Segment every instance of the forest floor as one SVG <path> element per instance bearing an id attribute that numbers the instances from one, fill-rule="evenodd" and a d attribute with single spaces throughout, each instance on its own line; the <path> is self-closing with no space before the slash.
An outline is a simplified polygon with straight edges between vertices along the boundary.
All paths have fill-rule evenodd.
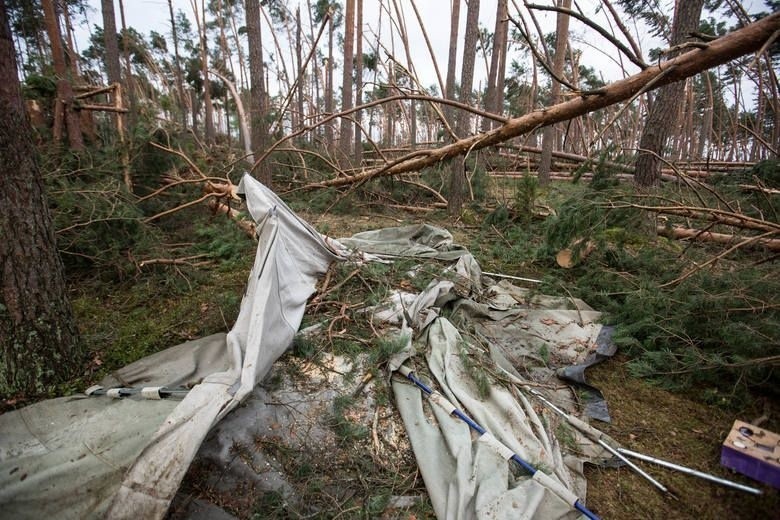
<path id="1" fill-rule="evenodd" d="M 191 226 L 176 232 L 190 241 L 206 236 L 229 242 L 231 251 L 206 266 L 158 266 L 146 268 L 130 278 L 106 283 L 98 279 L 82 279 L 72 285 L 72 297 L 81 331 L 93 351 L 92 372 L 71 385 L 73 390 L 82 390 L 99 375 L 163 348 L 212 333 L 229 330 L 237 314 L 254 252 L 254 243 L 239 234 L 231 235 L 230 222 L 206 215 L 201 209 L 193 208 L 175 218 Z M 621 354 L 588 371 L 589 382 L 602 390 L 608 403 L 613 422 L 594 424 L 628 448 L 750 485 L 756 484 L 719 466 L 720 446 L 735 419 L 750 421 L 766 415 L 765 427 L 780 432 L 780 405 L 770 399 L 751 393 L 747 399 L 719 404 L 706 401 L 697 387 L 674 393 L 630 374 L 627 357 Z M 589 507 L 605 518 L 771 518 L 780 510 L 780 492 L 762 486 L 766 493 L 759 498 L 694 478 L 642 463 L 643 468 L 670 485 L 677 496 L 676 500 L 664 495 L 626 468 L 612 469 L 587 468 Z M 423 222 L 444 227 L 454 234 L 455 241 L 469 248 L 485 270 L 520 276 L 545 277 L 545 269 L 519 256 L 505 257 L 500 252 L 511 245 L 502 230 L 486 224 L 470 210 L 462 221 L 454 222 L 441 211 L 419 214 L 393 212 L 372 207 L 352 207 L 347 211 L 323 214 L 307 206 L 305 199 L 297 198 L 290 205 L 321 232 L 334 237 L 349 236 L 358 231 Z M 406 508 L 382 511 L 366 497 L 354 496 L 349 503 L 356 506 L 325 517 L 356 518 L 386 517 L 415 519 L 433 517 L 428 501 Z M 263 517 L 273 499 L 251 495 L 241 497 L 241 504 L 223 504 L 228 511 L 241 517 Z M 205 478 L 197 467 L 185 481 L 185 489 L 194 496 L 213 497 L 216 492 L 199 486 L 194 480 Z M 423 489 L 412 465 L 403 467 L 415 481 L 408 488 L 421 493 Z M 290 517 L 278 502 L 276 518 Z M 217 231 L 200 232 L 217 226 Z"/>

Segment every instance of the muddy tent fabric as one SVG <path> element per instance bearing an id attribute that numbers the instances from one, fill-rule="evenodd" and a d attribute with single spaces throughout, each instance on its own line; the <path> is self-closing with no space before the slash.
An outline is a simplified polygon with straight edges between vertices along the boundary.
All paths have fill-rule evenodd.
<path id="1" fill-rule="evenodd" d="M 599 314 L 579 299 L 542 296 L 508 283 L 482 278 L 481 268 L 468 252 L 459 256 L 458 262 L 417 295 L 396 295 L 374 311 L 374 318 L 400 325 L 398 335 L 410 337 L 408 348 L 391 361 L 392 370 L 406 362 L 431 375 L 431 384 L 447 400 L 425 399 L 419 389 L 402 379 L 393 379 L 393 392 L 438 519 L 504 518 L 566 519 L 581 516 L 571 505 L 586 494 L 586 484 L 582 470 L 583 460 L 598 464 L 609 463 L 609 455 L 579 431 L 565 429 L 577 447 L 578 456 L 565 455 L 554 432 L 560 427 L 559 418 L 534 407 L 532 399 L 521 390 L 528 384 L 557 387 L 556 375 L 541 356 L 543 352 L 565 365 L 577 365 L 601 350 L 604 336 Z M 542 470 L 533 477 L 512 472 L 513 464 L 506 459 L 514 453 Z M 475 437 L 467 424 L 452 416 L 452 405 L 464 411 L 491 434 Z M 571 390 L 564 389 L 547 396 L 565 408 L 572 409 Z M 480 384 L 480 371 L 501 375 L 505 385 Z M 480 359 L 473 356 L 478 351 L 487 354 Z M 414 355 L 417 350 L 424 355 L 424 360 Z"/>
<path id="2" fill-rule="evenodd" d="M 44 402 L 0 416 L 0 511 L 13 518 L 41 518 L 55 514 L 59 518 L 162 518 L 186 471 L 208 431 L 246 397 L 269 370 L 273 362 L 289 347 L 302 319 L 308 297 L 314 292 L 316 281 L 339 256 L 312 227 L 294 214 L 273 192 L 247 175 L 238 186 L 257 225 L 259 242 L 255 260 L 237 322 L 225 338 L 212 338 L 203 349 L 184 344 L 173 353 L 172 374 L 146 361 L 128 368 L 133 372 L 149 375 L 147 383 L 170 386 L 173 380 L 194 386 L 182 401 L 150 401 L 67 398 Z M 197 359 L 189 368 L 175 364 L 189 356 Z M 218 354 L 210 363 L 199 356 Z"/>
<path id="3" fill-rule="evenodd" d="M 476 341 L 489 345 L 491 367 L 517 385 L 536 377 L 553 377 L 552 372 L 525 373 L 523 360 L 541 356 L 533 347 L 537 336 L 546 336 L 546 349 L 577 363 L 590 351 L 599 332 L 596 313 L 578 302 L 543 300 L 520 289 L 483 279 L 478 265 L 465 249 L 452 244 L 451 234 L 431 226 L 409 226 L 357 235 L 343 244 L 323 238 L 268 189 L 246 176 L 240 186 L 259 233 L 258 251 L 237 322 L 230 332 L 177 346 L 129 365 L 101 383 L 105 386 L 183 386 L 192 389 L 182 401 L 74 397 L 46 401 L 0 416 L 0 512 L 12 518 L 163 518 L 183 476 L 209 431 L 229 413 L 232 419 L 253 410 L 237 406 L 244 399 L 264 395 L 256 388 L 275 360 L 288 348 L 301 322 L 307 298 L 315 291 L 315 283 L 333 261 L 350 257 L 364 262 L 368 255 L 350 254 L 348 246 L 372 254 L 458 261 L 420 294 L 398 293 L 390 300 L 390 308 L 376 309 L 375 316 L 397 324 L 399 333 L 409 338 L 408 348 L 390 363 L 396 368 L 402 363 L 425 369 L 441 393 L 486 426 L 498 441 L 546 470 L 553 484 L 513 473 L 496 441 L 483 436 L 476 438 L 444 409 L 424 399 L 418 389 L 393 378 L 394 394 L 438 518 L 568 518 L 576 516 L 567 503 L 576 494 L 583 498 L 582 458 L 565 457 L 555 437 L 552 417 L 544 416 L 522 393 L 497 386 L 484 395 L 467 360 Z M 584 443 L 579 446 L 592 461 L 599 455 Z M 230 435 L 229 428 L 220 428 L 220 435 Z M 442 317 L 444 307 L 451 319 Z"/>

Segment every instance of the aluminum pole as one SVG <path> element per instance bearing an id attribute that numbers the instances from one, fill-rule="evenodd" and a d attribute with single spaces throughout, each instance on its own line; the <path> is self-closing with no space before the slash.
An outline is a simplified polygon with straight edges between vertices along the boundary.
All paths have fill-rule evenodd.
<path id="1" fill-rule="evenodd" d="M 744 485 L 703 472 L 640 453 L 619 447 L 617 450 L 624 455 L 648 462 L 649 462 L 693 476 L 701 478 L 718 484 L 736 489 L 756 495 L 760 495 L 764 492 L 759 489 Z"/>

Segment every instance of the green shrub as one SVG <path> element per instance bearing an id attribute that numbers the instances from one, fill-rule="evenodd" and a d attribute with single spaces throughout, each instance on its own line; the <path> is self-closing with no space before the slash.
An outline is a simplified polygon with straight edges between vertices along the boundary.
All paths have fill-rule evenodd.
<path id="1" fill-rule="evenodd" d="M 561 282 L 574 294 L 606 314 L 605 321 L 617 325 L 615 341 L 632 357 L 630 368 L 635 375 L 651 378 L 669 388 L 680 389 L 698 385 L 731 391 L 759 386 L 776 391 L 780 380 L 771 363 L 761 361 L 780 354 L 776 331 L 780 325 L 780 313 L 774 301 L 780 292 L 780 280 L 772 263 L 755 261 L 763 257 L 749 251 L 738 251 L 706 269 L 690 271 L 723 251 L 722 247 L 705 244 L 685 244 L 655 237 L 651 219 L 641 211 L 612 203 L 628 201 L 631 193 L 621 190 L 607 190 L 596 193 L 591 190 L 585 197 L 573 198 L 562 205 L 557 217 L 547 222 L 546 243 L 539 253 L 551 265 L 555 252 L 579 239 L 591 239 L 597 243 L 596 251 L 584 262 L 567 271 L 557 270 L 558 276 L 542 289 L 548 292 L 559 292 Z"/>

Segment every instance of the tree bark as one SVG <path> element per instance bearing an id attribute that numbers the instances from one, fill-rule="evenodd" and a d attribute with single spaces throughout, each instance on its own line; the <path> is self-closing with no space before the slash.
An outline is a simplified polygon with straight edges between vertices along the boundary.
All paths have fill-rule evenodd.
<path id="1" fill-rule="evenodd" d="M 357 0 L 356 31 L 356 63 L 355 74 L 356 106 L 363 104 L 363 26 L 363 0 Z M 357 111 L 354 116 L 355 120 L 354 149 L 354 160 L 356 165 L 360 166 L 362 159 L 362 136 L 361 123 L 362 115 L 361 111 Z"/>
<path id="2" fill-rule="evenodd" d="M 636 165 L 635 184 L 639 187 L 646 187 L 659 184 L 661 177 L 661 162 L 658 158 L 664 156 L 664 149 L 669 138 L 673 133 L 680 104 L 684 102 L 683 95 L 685 82 L 676 82 L 661 88 L 649 112 L 640 141 Z M 679 45 L 688 39 L 690 33 L 697 30 L 704 0 L 678 0 L 672 30 L 671 42 L 672 47 Z"/>
<path id="3" fill-rule="evenodd" d="M 116 20 L 114 6 L 114 0 L 101 0 L 105 51 L 105 64 L 108 81 L 109 84 L 121 82 L 121 68 L 119 58 L 119 50 L 117 36 Z"/>
<path id="4" fill-rule="evenodd" d="M 468 4 L 461 78 L 460 102 L 467 104 L 471 104 L 471 93 L 473 85 L 474 65 L 476 54 L 476 45 L 478 36 L 479 0 L 470 0 Z M 448 200 L 448 211 L 451 216 L 459 216 L 462 210 L 462 206 L 465 199 L 466 183 L 465 165 L 463 161 L 453 161 L 450 176 L 450 188 Z M 456 133 L 459 137 L 468 134 L 471 120 L 471 116 L 468 112 L 461 110 L 456 119 Z"/>
<path id="5" fill-rule="evenodd" d="M 296 83 L 296 97 L 298 128 L 305 126 L 304 102 L 303 89 L 305 74 L 303 70 L 302 47 L 302 30 L 300 12 L 299 6 L 296 10 L 296 38 L 295 42 L 296 60 L 298 75 L 298 79 Z"/>
<path id="6" fill-rule="evenodd" d="M 491 56 L 491 60 L 485 99 L 485 111 L 500 114 L 502 111 L 505 67 L 508 31 L 508 0 L 499 0 L 497 4 L 496 19 Z M 485 117 L 482 122 L 482 131 L 486 131 L 496 126 L 496 122 Z"/>
<path id="7" fill-rule="evenodd" d="M 333 47 L 334 25 L 334 13 L 331 11 L 328 22 L 328 29 L 329 33 L 328 40 L 328 61 L 326 70 L 325 101 L 325 111 L 328 115 L 333 112 L 334 95 L 333 92 Z M 324 133 L 326 146 L 331 149 L 334 143 L 333 124 L 329 122 L 325 127 Z"/>
<path id="8" fill-rule="evenodd" d="M 657 232 L 658 234 L 669 238 L 726 244 L 735 244 L 745 240 L 749 237 L 742 235 L 718 233 L 704 230 L 679 227 L 677 226 L 670 227 L 662 226 L 657 226 Z M 780 239 L 760 238 L 754 242 L 754 247 L 764 247 L 771 251 L 775 252 L 780 251 Z"/>
<path id="9" fill-rule="evenodd" d="M 264 102 L 265 94 L 262 49 L 262 40 L 260 26 L 260 9 L 259 0 L 245 0 L 247 34 L 248 42 L 251 91 L 250 110 L 251 126 L 252 148 L 255 154 L 260 154 L 265 150 L 267 137 L 266 132 Z M 257 178 L 267 186 L 271 187 L 271 172 L 266 164 L 259 164 Z"/>
<path id="10" fill-rule="evenodd" d="M 201 71 L 203 83 L 204 115 L 204 132 L 206 143 L 214 144 L 216 135 L 214 124 L 213 106 L 211 96 L 210 81 L 208 73 L 208 56 L 207 33 L 206 23 L 205 0 L 201 0 L 201 12 L 199 17 L 197 12 L 194 13 L 196 18 L 199 34 L 201 62 Z"/>
<path id="11" fill-rule="evenodd" d="M 405 23 L 405 17 L 397 1 L 393 0 L 393 4 L 397 17 L 397 23 L 404 48 L 407 64 L 407 75 L 409 82 L 409 88 L 413 90 L 417 90 L 417 77 L 412 58 L 408 34 Z M 417 111 L 415 99 L 410 99 L 409 104 L 409 131 L 410 149 L 415 150 L 417 143 Z"/>
<path id="12" fill-rule="evenodd" d="M 553 61 L 553 72 L 556 77 L 561 78 L 563 77 L 566 49 L 568 41 L 569 15 L 561 12 L 557 12 L 556 46 Z M 541 186 L 547 186 L 550 182 L 550 174 L 552 163 L 552 152 L 555 141 L 555 125 L 550 125 L 544 129 L 542 141 L 542 153 L 538 170 L 538 181 Z M 560 96 L 561 85 L 555 78 L 551 78 L 551 104 L 556 104 Z M 571 8 L 571 0 L 559 0 L 558 6 L 567 10 Z"/>
<path id="13" fill-rule="evenodd" d="M 120 12 L 120 16 L 122 31 L 123 55 L 125 66 L 125 80 L 123 84 L 123 92 L 127 95 L 129 103 L 129 125 L 134 126 L 136 119 L 138 106 L 136 92 L 136 85 L 133 77 L 129 51 L 130 47 L 129 34 L 126 24 L 124 5 L 124 0 L 118 0 Z"/>
<path id="14" fill-rule="evenodd" d="M 461 0 L 452 0 L 452 9 L 451 11 L 449 49 L 447 75 L 446 77 L 444 97 L 448 99 L 455 100 L 455 82 L 457 59 L 458 38 L 460 5 Z M 451 128 L 455 126 L 455 122 L 453 118 L 453 109 L 450 107 L 444 107 L 444 113 Z"/>
<path id="15" fill-rule="evenodd" d="M 57 79 L 57 98 L 55 103 L 54 138 L 57 143 L 61 140 L 63 122 L 67 132 L 69 145 L 73 149 L 79 151 L 84 149 L 84 144 L 81 132 L 79 118 L 74 108 L 74 96 L 70 79 L 70 74 L 66 65 L 58 18 L 53 0 L 42 0 L 45 21 L 51 46 L 52 58 Z M 10 76 L 3 76 L 3 82 L 9 81 Z"/>
<path id="16" fill-rule="evenodd" d="M 346 0 L 346 5 L 344 22 L 345 26 L 343 71 L 342 80 L 342 111 L 347 111 L 351 109 L 353 105 L 353 81 L 352 74 L 353 70 L 354 48 L 355 4 L 355 0 Z M 353 125 L 350 119 L 346 118 L 342 118 L 340 128 L 339 143 L 343 161 L 349 163 L 352 155 L 352 133 Z"/>
<path id="17" fill-rule="evenodd" d="M 172 38 L 174 46 L 174 64 L 176 83 L 178 93 L 180 122 L 185 130 L 187 127 L 187 112 L 186 108 L 187 104 L 183 84 L 183 76 L 179 48 L 178 32 L 172 4 L 172 0 L 168 0 L 168 4 L 171 24 Z M 113 0 L 103 0 L 104 2 L 109 1 L 113 2 Z"/>
<path id="18" fill-rule="evenodd" d="M 83 360 L 80 343 L 67 296 L 62 263 L 57 250 L 55 233 L 45 198 L 43 183 L 19 84 L 15 53 L 4 0 L 0 0 L 0 77 L 7 78 L 0 83 L 0 110 L 4 116 L 0 120 L 0 175 L 3 181 L 0 191 L 0 237 L 0 305 L 0 395 L 25 394 L 40 394 L 55 384 L 65 381 L 77 374 Z"/>

